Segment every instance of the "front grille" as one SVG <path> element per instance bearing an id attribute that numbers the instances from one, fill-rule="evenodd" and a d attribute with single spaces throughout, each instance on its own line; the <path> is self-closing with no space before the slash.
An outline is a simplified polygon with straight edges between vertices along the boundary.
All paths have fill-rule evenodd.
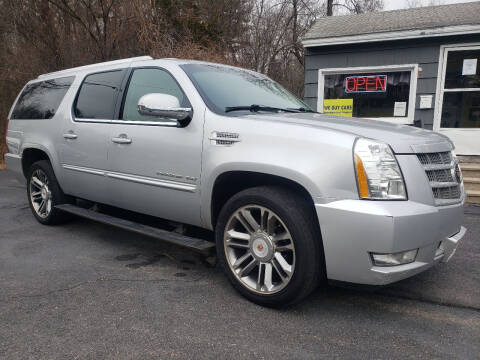
<path id="1" fill-rule="evenodd" d="M 424 168 L 432 190 L 436 205 L 446 205 L 460 202 L 462 193 L 460 184 L 457 182 L 455 174 L 455 165 L 456 165 L 451 152 L 439 152 L 437 153 L 425 153 L 417 154 L 418 159 Z"/>
<path id="2" fill-rule="evenodd" d="M 452 161 L 452 156 L 451 152 L 441 152 L 437 153 L 425 153 L 417 154 L 418 157 L 422 165 L 443 164 L 450 164 Z"/>

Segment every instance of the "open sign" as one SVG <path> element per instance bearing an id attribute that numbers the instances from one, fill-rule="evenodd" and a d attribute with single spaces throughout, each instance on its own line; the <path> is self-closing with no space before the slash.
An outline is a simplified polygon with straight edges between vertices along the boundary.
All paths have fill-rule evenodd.
<path id="1" fill-rule="evenodd" d="M 387 75 L 366 75 L 364 76 L 349 76 L 345 78 L 345 93 L 358 93 L 381 92 L 386 92 L 387 86 Z"/>

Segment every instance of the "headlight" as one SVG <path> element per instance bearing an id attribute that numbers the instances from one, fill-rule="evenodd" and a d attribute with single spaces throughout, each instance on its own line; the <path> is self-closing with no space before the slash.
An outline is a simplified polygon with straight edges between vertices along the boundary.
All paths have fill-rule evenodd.
<path id="1" fill-rule="evenodd" d="M 407 200 L 404 180 L 396 159 L 389 146 L 385 143 L 363 138 L 358 138 L 354 147 L 354 160 L 359 194 L 362 199 L 399 200 Z"/>

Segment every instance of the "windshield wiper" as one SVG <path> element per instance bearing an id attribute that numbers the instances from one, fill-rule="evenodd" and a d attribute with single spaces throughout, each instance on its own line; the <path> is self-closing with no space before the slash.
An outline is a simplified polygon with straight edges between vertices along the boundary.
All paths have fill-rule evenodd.
<path id="1" fill-rule="evenodd" d="M 226 107 L 225 110 L 226 113 L 234 111 L 238 111 L 247 110 L 253 112 L 263 111 L 274 112 L 281 112 L 279 111 L 285 112 L 296 113 L 300 111 L 295 109 L 281 108 L 273 107 L 260 105 L 252 104 L 253 105 L 245 106 L 236 106 Z"/>
<path id="2" fill-rule="evenodd" d="M 305 107 L 301 107 L 299 108 L 288 108 L 288 110 L 296 110 L 298 112 L 312 113 L 316 113 L 316 112 L 310 109 L 304 108 Z"/>

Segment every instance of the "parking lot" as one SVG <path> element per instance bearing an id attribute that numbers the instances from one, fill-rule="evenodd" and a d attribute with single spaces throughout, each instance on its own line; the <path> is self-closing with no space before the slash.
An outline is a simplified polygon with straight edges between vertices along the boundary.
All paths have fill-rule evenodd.
<path id="1" fill-rule="evenodd" d="M 7 172 L 0 170 L 0 358 L 11 359 L 46 358 L 113 359 L 246 358 L 346 358 L 350 359 L 391 358 L 440 358 L 480 359 L 480 207 L 467 207 L 465 223 L 469 231 L 452 260 L 415 277 L 374 292 L 330 287 L 318 290 L 304 302 L 290 309 L 274 310 L 260 307 L 249 302 L 236 293 L 218 268 L 211 268 L 200 256 L 185 249 L 173 247 L 151 239 L 81 219 L 56 227 L 42 226 L 34 220 L 27 203 L 24 187 Z"/>

